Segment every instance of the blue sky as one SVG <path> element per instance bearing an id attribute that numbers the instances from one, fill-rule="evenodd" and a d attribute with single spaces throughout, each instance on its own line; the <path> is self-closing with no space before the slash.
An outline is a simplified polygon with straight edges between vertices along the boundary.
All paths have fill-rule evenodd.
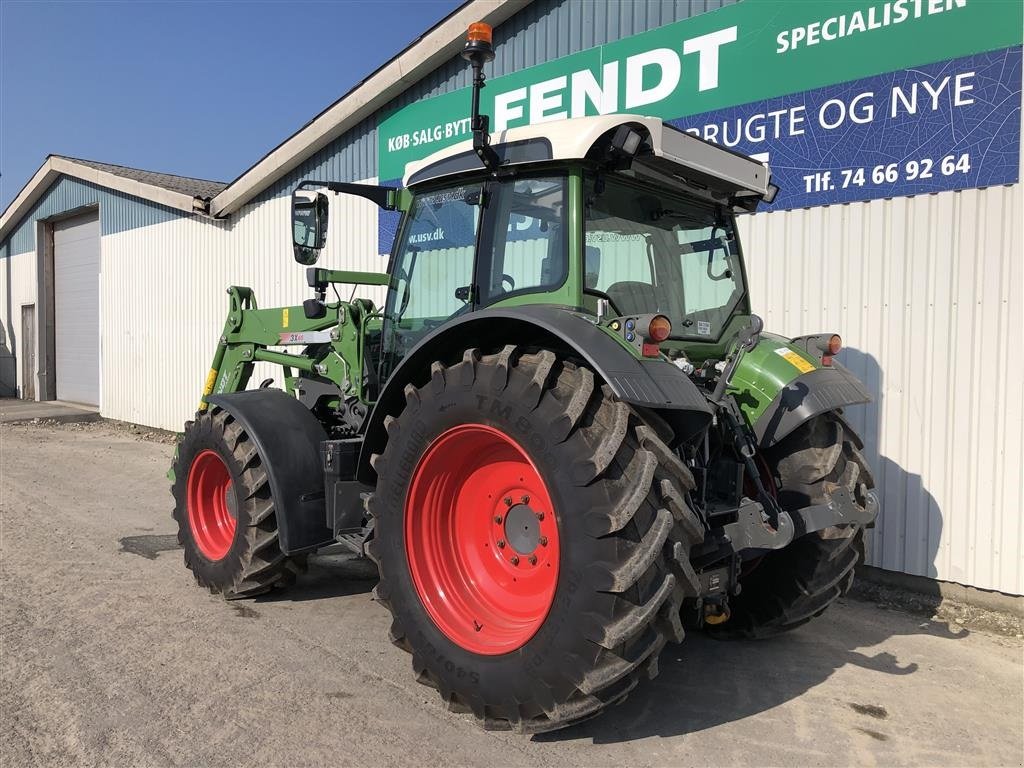
<path id="1" fill-rule="evenodd" d="M 458 0 L 379 0 L 339 2 L 31 2 L 0 0 L 0 212 L 5 208 L 50 152 L 182 175 L 230 181 L 337 98 L 462 3 Z"/>

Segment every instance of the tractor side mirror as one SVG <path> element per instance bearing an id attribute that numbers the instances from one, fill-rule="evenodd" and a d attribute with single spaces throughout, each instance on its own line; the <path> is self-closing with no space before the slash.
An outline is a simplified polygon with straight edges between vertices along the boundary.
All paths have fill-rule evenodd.
<path id="1" fill-rule="evenodd" d="M 305 265 L 315 265 L 326 242 L 329 204 L 327 196 L 322 193 L 300 189 L 294 191 L 292 197 L 292 219 L 294 258 L 299 263 Z"/>

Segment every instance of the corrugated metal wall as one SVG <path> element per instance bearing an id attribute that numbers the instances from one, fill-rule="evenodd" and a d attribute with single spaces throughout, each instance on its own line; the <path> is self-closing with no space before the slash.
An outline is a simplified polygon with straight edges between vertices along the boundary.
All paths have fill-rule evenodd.
<path id="1" fill-rule="evenodd" d="M 17 393 L 17 376 L 16 367 L 17 363 L 13 345 L 17 339 L 11 328 L 14 316 L 10 286 L 10 265 L 8 261 L 9 245 L 5 242 L 0 245 L 0 313 L 0 371 L 0 396 L 10 396 Z"/>
<path id="2" fill-rule="evenodd" d="M 101 314 L 103 347 L 101 412 L 103 416 L 178 431 L 194 409 L 227 313 L 227 285 L 252 286 L 261 307 L 294 306 L 310 296 L 303 268 L 292 259 L 289 198 L 278 198 L 259 205 L 250 205 L 226 223 L 190 217 L 102 237 Z M 360 198 L 339 196 L 332 201 L 328 243 L 319 266 L 375 272 L 386 271 L 386 260 L 376 254 L 377 206 Z M 258 365 L 254 380 L 276 376 L 280 387 L 280 369 Z M 361 287 L 358 294 L 383 302 L 383 289 Z M 145 292 L 146 315 L 138 314 L 139 291 Z"/>
<path id="3" fill-rule="evenodd" d="M 851 422 L 862 435 L 883 496 L 883 515 L 869 542 L 873 565 L 1018 594 L 1023 592 L 1021 554 L 1024 548 L 1018 498 L 1022 487 L 1024 375 L 1020 358 L 1011 347 L 1023 322 L 1021 186 L 1005 187 L 748 216 L 740 220 L 754 305 L 770 330 L 790 335 L 834 330 L 843 333 L 846 349 L 840 358 L 869 386 L 875 403 L 847 411 Z M 223 286 L 233 283 L 254 286 L 262 306 L 294 305 L 309 292 L 288 250 L 288 199 L 282 198 L 249 208 L 230 225 L 190 219 L 103 237 L 104 416 L 176 430 L 192 409 L 226 310 Z M 369 202 L 336 198 L 324 266 L 382 272 L 385 260 L 374 254 L 376 211 Z M 137 285 L 161 285 L 152 295 L 151 314 L 160 323 L 140 323 L 132 311 Z M 277 372 L 268 366 L 255 374 L 256 380 Z M 160 365 L 153 365 L 154 350 L 159 350 Z"/>
<path id="4" fill-rule="evenodd" d="M 1024 359 L 1016 348 L 1024 322 L 1024 287 L 1021 185 L 746 216 L 741 221 L 754 306 L 769 330 L 791 335 L 828 331 L 841 332 L 846 349 L 839 358 L 869 387 L 875 402 L 847 410 L 852 424 L 861 433 L 883 497 L 882 517 L 870 540 L 872 565 L 1017 594 L 1024 593 L 1024 572 L 1021 504 L 1024 431 Z"/>
<path id="5" fill-rule="evenodd" d="M 101 234 L 110 234 L 137 227 L 145 226 L 188 216 L 183 212 L 84 181 L 61 176 L 34 206 L 8 238 L 12 255 L 35 250 L 35 221 L 90 205 L 101 204 Z"/>
<path id="6" fill-rule="evenodd" d="M 3 376 L 0 387 L 20 393 L 23 384 L 20 360 L 21 356 L 21 306 L 27 304 L 36 304 L 37 289 L 36 284 L 36 257 L 34 251 L 12 255 L 0 260 L 0 332 L 0 355 L 10 354 L 15 358 L 0 371 Z"/>

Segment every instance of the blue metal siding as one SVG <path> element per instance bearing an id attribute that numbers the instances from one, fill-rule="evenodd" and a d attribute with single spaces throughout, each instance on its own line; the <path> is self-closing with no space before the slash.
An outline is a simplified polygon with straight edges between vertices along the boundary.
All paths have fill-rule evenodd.
<path id="1" fill-rule="evenodd" d="M 495 61 L 487 67 L 489 77 L 497 77 L 732 4 L 735 0 L 537 0 L 495 29 Z M 288 194 L 301 179 L 318 177 L 329 180 L 353 181 L 377 176 L 377 124 L 389 111 L 426 98 L 440 95 L 470 86 L 471 71 L 467 63 L 456 57 L 401 94 L 387 106 L 312 156 L 297 169 L 280 178 L 254 201 L 259 202 Z"/>
<path id="2" fill-rule="evenodd" d="M 31 251 L 35 249 L 35 225 L 36 221 L 87 206 L 99 204 L 101 233 L 105 235 L 167 221 L 188 215 L 184 212 L 84 181 L 62 175 L 21 220 L 8 239 L 10 255 Z"/>
<path id="3" fill-rule="evenodd" d="M 356 181 L 375 176 L 377 167 L 377 116 L 376 113 L 310 157 L 298 167 L 279 179 L 252 201 L 257 203 L 289 194 L 299 181 L 309 178 L 336 181 Z"/>

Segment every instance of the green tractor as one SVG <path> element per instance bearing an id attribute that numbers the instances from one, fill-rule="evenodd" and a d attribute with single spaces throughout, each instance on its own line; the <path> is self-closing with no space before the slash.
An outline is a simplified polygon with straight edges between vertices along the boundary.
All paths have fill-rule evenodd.
<path id="1" fill-rule="evenodd" d="M 310 552 L 339 543 L 378 564 L 377 598 L 392 614 L 391 640 L 411 655 L 416 679 L 435 688 L 451 709 L 473 713 L 485 727 L 534 732 L 566 727 L 623 700 L 642 678 L 654 677 L 663 645 L 682 641 L 686 626 L 729 637 L 765 637 L 805 624 L 848 590 L 879 507 L 860 440 L 843 418 L 842 408 L 870 399 L 862 384 L 834 359 L 842 342 L 832 333 L 789 339 L 766 334 L 751 308 L 735 218 L 775 194 L 767 166 L 646 117 L 607 114 L 509 130 L 492 137 L 478 105 L 491 41 L 477 29 L 462 54 L 473 64 L 472 139 L 409 165 L 402 188 L 304 180 L 291 199 L 295 258 L 312 266 L 325 243 L 329 193 L 358 195 L 402 215 L 387 275 L 307 268 L 313 297 L 295 307 L 260 309 L 250 288 L 231 287 L 228 315 L 194 421 L 187 422 L 170 474 L 183 559 L 199 584 L 230 599 L 253 596 L 291 584 Z M 388 286 L 385 304 L 339 298 L 338 284 Z M 247 388 L 256 361 L 281 366 L 280 385 Z"/>

